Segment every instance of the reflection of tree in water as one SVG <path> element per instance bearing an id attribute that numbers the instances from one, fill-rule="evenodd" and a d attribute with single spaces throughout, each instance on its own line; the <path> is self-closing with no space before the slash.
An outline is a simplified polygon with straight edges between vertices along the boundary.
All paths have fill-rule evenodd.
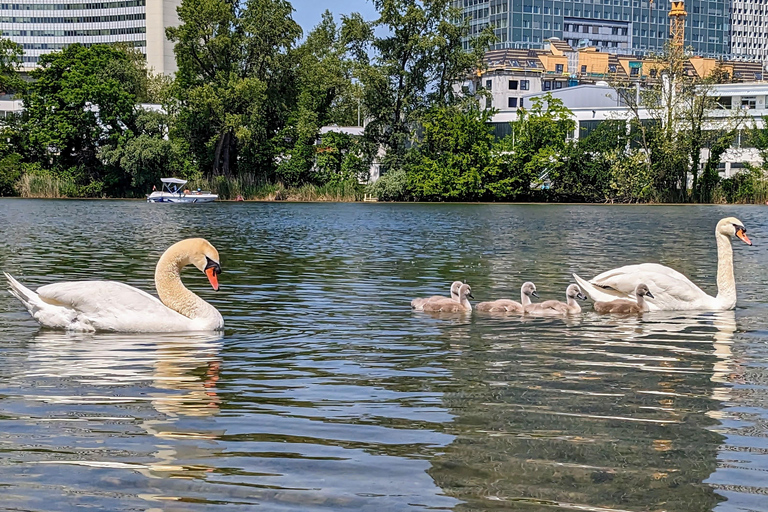
<path id="1" fill-rule="evenodd" d="M 429 473 L 448 495 L 465 501 L 460 510 L 521 508 L 525 510 L 548 509 L 553 505 L 626 510 L 710 510 L 721 498 L 702 482 L 715 470 L 717 449 L 723 437 L 707 429 L 717 421 L 706 414 L 719 407 L 717 382 L 728 369 L 723 364 L 736 325 L 732 311 L 724 314 L 683 317 L 660 313 L 637 319 L 586 318 L 579 329 L 567 328 L 556 321 L 512 324 L 506 333 L 471 341 L 449 365 L 463 389 L 446 392 L 444 402 L 456 417 L 452 432 L 457 438 L 442 455 L 434 458 Z"/>

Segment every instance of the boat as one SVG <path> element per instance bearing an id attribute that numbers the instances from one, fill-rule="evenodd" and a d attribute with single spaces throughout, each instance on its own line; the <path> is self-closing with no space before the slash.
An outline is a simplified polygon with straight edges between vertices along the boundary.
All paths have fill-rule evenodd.
<path id="1" fill-rule="evenodd" d="M 206 203 L 214 201 L 218 198 L 218 194 L 213 194 L 209 191 L 201 191 L 199 188 L 196 192 L 184 188 L 188 180 L 173 178 L 162 178 L 163 188 L 161 191 L 154 191 L 147 196 L 147 201 L 154 203 Z"/>

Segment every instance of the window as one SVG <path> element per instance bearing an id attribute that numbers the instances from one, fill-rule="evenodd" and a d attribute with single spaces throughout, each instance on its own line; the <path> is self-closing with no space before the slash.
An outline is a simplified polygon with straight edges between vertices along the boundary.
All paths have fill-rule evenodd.
<path id="1" fill-rule="evenodd" d="M 583 74 L 587 73 L 587 65 L 582 65 L 581 68 L 581 73 Z"/>
<path id="2" fill-rule="evenodd" d="M 537 66 L 537 64 L 535 60 L 528 60 L 528 67 L 536 68 Z"/>
<path id="3" fill-rule="evenodd" d="M 657 75 L 657 69 L 653 68 L 655 69 L 651 69 L 649 73 L 652 78 L 655 78 Z"/>
<path id="4" fill-rule="evenodd" d="M 518 98 L 514 97 L 508 97 L 508 107 L 511 108 L 516 108 L 517 106 L 517 104 Z"/>
<path id="5" fill-rule="evenodd" d="M 616 73 L 617 71 L 617 66 L 614 64 L 609 64 L 608 67 L 608 71 L 611 73 Z"/>
<path id="6" fill-rule="evenodd" d="M 552 82 L 550 81 L 544 81 L 542 85 L 543 85 L 543 89 L 544 91 L 548 91 L 552 89 Z"/>
<path id="7" fill-rule="evenodd" d="M 557 81 L 554 82 L 555 89 L 562 89 L 563 85 L 563 82 Z"/>
<path id="8" fill-rule="evenodd" d="M 584 25 L 582 28 L 582 32 L 585 33 L 589 33 L 589 27 L 588 25 Z"/>
<path id="9" fill-rule="evenodd" d="M 755 109 L 756 107 L 756 97 L 749 97 L 745 96 L 741 98 L 742 102 L 741 101 L 742 109 Z"/>
<path id="10" fill-rule="evenodd" d="M 518 81 L 516 80 L 509 80 L 508 85 L 509 90 L 517 90 L 518 88 Z"/>
<path id="11" fill-rule="evenodd" d="M 490 108 L 492 107 L 492 99 L 488 97 L 487 96 L 485 103 L 485 107 L 489 109 Z"/>
<path id="12" fill-rule="evenodd" d="M 523 106 L 523 98 L 520 98 L 519 105 L 520 108 L 523 108 L 524 104 Z"/>
<path id="13" fill-rule="evenodd" d="M 485 88 L 488 90 L 492 90 L 492 80 L 486 80 L 485 84 Z"/>
<path id="14" fill-rule="evenodd" d="M 592 29 L 592 33 L 595 34 L 599 34 L 599 27 L 597 26 L 593 26 Z"/>
<path id="15" fill-rule="evenodd" d="M 555 67 L 555 72 L 558 73 L 563 73 L 564 65 L 562 64 L 556 64 Z"/>
<path id="16" fill-rule="evenodd" d="M 630 76 L 636 77 L 640 75 L 639 74 L 640 68 L 636 67 L 632 67 L 630 70 Z"/>
<path id="17" fill-rule="evenodd" d="M 523 90 L 529 90 L 529 80 L 521 80 L 520 83 L 520 89 Z M 521 101 L 521 107 L 522 105 L 522 99 Z"/>

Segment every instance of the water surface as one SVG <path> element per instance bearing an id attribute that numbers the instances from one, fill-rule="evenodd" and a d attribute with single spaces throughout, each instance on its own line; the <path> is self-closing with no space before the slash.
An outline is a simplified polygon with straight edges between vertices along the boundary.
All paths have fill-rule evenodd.
<path id="1" fill-rule="evenodd" d="M 0 264 L 29 287 L 73 279 L 113 279 L 153 292 L 154 264 L 167 246 L 183 237 L 204 236 L 218 248 L 222 259 L 221 292 L 212 292 L 204 276 L 192 268 L 183 274 L 184 283 L 222 311 L 227 328 L 222 334 L 72 334 L 42 330 L 9 293 L 0 296 L 0 509 L 37 511 L 104 510 L 117 511 L 304 510 L 608 510 L 721 511 L 764 510 L 768 483 L 768 252 L 768 221 L 763 207 L 317 204 L 220 203 L 208 205 L 158 205 L 126 201 L 0 201 Z M 486 314 L 433 316 L 409 311 L 410 298 L 447 292 L 451 280 L 467 280 L 478 300 L 518 296 L 522 281 L 533 280 L 543 298 L 561 298 L 573 272 L 588 277 L 621 264 L 650 261 L 671 265 L 714 295 L 716 258 L 713 230 L 718 219 L 734 214 L 744 222 L 756 246 L 734 245 L 739 302 L 735 313 L 648 313 L 641 319 L 598 317 L 586 305 L 584 314 L 570 319 L 524 319 Z"/>

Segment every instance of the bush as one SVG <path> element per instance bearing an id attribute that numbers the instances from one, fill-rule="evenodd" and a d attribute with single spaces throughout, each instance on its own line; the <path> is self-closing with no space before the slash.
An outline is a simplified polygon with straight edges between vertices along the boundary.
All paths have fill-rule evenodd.
<path id="1" fill-rule="evenodd" d="M 413 193 L 410 187 L 407 172 L 403 169 L 397 169 L 385 173 L 375 182 L 367 187 L 366 193 L 385 201 L 411 201 L 415 200 Z"/>

